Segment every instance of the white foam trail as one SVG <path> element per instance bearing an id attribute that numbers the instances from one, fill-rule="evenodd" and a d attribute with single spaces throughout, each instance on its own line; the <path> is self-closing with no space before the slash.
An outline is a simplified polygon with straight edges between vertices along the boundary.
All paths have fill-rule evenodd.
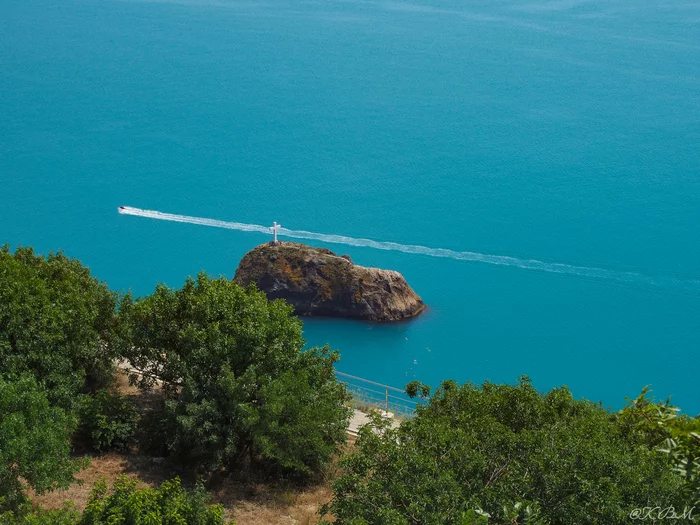
<path id="1" fill-rule="evenodd" d="M 446 258 L 553 273 L 573 275 L 586 278 L 608 280 L 632 284 L 644 284 L 662 288 L 679 288 L 687 293 L 700 292 L 700 280 L 676 278 L 668 276 L 652 277 L 641 273 L 547 262 L 531 259 L 522 259 L 510 256 L 496 255 L 404 244 L 330 234 L 280 228 L 277 235 L 291 238 L 316 240 L 326 243 L 340 244 L 361 247 Z M 119 208 L 119 213 L 133 216 L 243 231 L 271 234 L 270 227 L 259 225 L 233 222 L 166 213 L 130 207 Z"/>
<path id="2" fill-rule="evenodd" d="M 167 221 L 195 224 L 199 225 L 245 231 L 271 234 L 271 228 L 259 225 L 224 221 L 165 213 L 152 210 L 146 210 L 130 207 L 120 207 L 118 211 L 121 214 L 129 215 Z"/>

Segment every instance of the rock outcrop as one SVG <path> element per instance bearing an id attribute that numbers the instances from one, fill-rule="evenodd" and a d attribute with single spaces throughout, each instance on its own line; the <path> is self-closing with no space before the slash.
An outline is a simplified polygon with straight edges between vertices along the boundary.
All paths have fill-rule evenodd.
<path id="1" fill-rule="evenodd" d="M 401 274 L 395 271 L 356 266 L 347 255 L 339 256 L 327 249 L 311 247 L 303 244 L 287 242 L 280 242 L 276 244 L 267 243 L 254 248 L 242 258 L 233 280 L 244 287 L 253 281 L 270 299 L 283 298 L 293 306 L 298 315 L 339 317 L 378 321 L 395 321 L 416 316 L 424 310 L 425 306 L 421 299 L 411 288 Z"/>

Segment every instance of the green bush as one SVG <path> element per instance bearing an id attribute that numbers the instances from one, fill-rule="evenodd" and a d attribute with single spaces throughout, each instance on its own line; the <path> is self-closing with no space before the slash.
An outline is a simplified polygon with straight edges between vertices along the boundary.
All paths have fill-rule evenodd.
<path id="1" fill-rule="evenodd" d="M 110 492 L 105 482 L 97 482 L 93 489 L 87 506 L 82 515 L 69 506 L 63 509 L 48 511 L 41 509 L 32 509 L 31 505 L 22 505 L 14 512 L 0 513 L 0 525 L 201 525 L 221 525 L 225 523 L 223 510 L 220 505 L 211 505 L 209 497 L 201 486 L 191 491 L 183 490 L 178 478 L 165 482 L 158 488 L 137 488 L 138 481 L 121 476 L 114 484 Z"/>
<path id="2" fill-rule="evenodd" d="M 57 407 L 51 407 L 45 393 L 37 383 L 33 376 L 26 374 L 13 381 L 0 378 L 0 511 L 7 509 L 16 510 L 26 499 L 24 492 L 25 484 L 32 488 L 38 493 L 66 487 L 73 481 L 73 474 L 85 465 L 85 461 L 70 459 L 70 436 L 76 425 L 75 418 Z"/>
<path id="3" fill-rule="evenodd" d="M 0 249 L 0 374 L 6 377 L 29 372 L 45 387 L 50 402 L 70 411 L 77 409 L 78 393 L 86 390 L 91 391 L 111 381 L 114 368 L 110 343 L 117 332 L 116 295 L 91 275 L 88 269 L 75 259 L 70 259 L 60 253 L 44 257 L 35 255 L 31 248 L 18 248 L 13 255 L 6 245 Z"/>
<path id="4" fill-rule="evenodd" d="M 80 433 L 88 442 L 95 451 L 104 451 L 110 449 L 126 449 L 133 441 L 139 415 L 138 411 L 135 405 L 127 396 L 101 389 L 92 396 L 84 396 L 80 409 Z"/>
<path id="5" fill-rule="evenodd" d="M 15 513 L 9 511 L 0 515 L 0 525 L 78 525 L 80 518 L 80 514 L 72 508 L 70 506 L 64 509 L 47 511 L 42 509 L 34 509 L 28 504 L 23 506 Z"/>
<path id="6" fill-rule="evenodd" d="M 176 459 L 212 471 L 225 467 L 241 471 L 255 464 L 257 472 L 310 476 L 327 464 L 346 437 L 345 432 L 350 411 L 344 406 L 347 396 L 344 386 L 336 380 L 333 365 L 339 355 L 326 348 L 303 350 L 301 323 L 292 313 L 292 308 L 282 301 L 268 301 L 264 294 L 253 287 L 245 289 L 224 278 L 214 280 L 201 273 L 197 280 L 189 279 L 180 291 L 158 286 L 154 294 L 133 303 L 127 297 L 120 308 L 125 334 L 123 354 L 129 357 L 131 366 L 143 373 L 137 378 L 142 388 L 150 388 L 158 377 L 167 398 L 162 411 L 149 420 L 159 427 L 149 426 L 162 444 Z"/>
<path id="7" fill-rule="evenodd" d="M 88 504 L 78 525 L 103 525 L 112 524 L 135 525 L 224 525 L 224 515 L 222 505 L 210 505 L 208 495 L 200 485 L 194 491 L 187 491 L 182 488 L 178 478 L 164 482 L 159 488 L 137 488 L 138 481 L 122 476 L 115 483 L 110 494 L 104 482 L 98 482 L 93 490 Z"/>
<path id="8" fill-rule="evenodd" d="M 631 510 L 641 507 L 672 506 L 679 510 L 691 503 L 684 494 L 682 477 L 672 471 L 664 455 L 628 436 L 619 416 L 585 400 L 575 400 L 565 387 L 543 394 L 534 389 L 526 377 L 515 386 L 485 383 L 482 387 L 445 381 L 427 405 L 418 408 L 416 416 L 394 430 L 378 417 L 361 431 L 354 450 L 341 461 L 343 473 L 334 484 L 332 502 L 324 509 L 335 516 L 337 524 L 463 524 L 482 519 L 469 511 L 478 511 L 489 515 L 491 524 L 531 523 L 613 525 L 629 523 Z M 412 384 L 412 394 L 426 392 Z"/>
<path id="9" fill-rule="evenodd" d="M 680 409 L 670 404 L 670 398 L 663 402 L 655 402 L 649 394 L 650 390 L 646 386 L 635 400 L 630 400 L 627 406 L 621 411 L 619 416 L 622 428 L 628 439 L 638 441 L 656 450 L 667 458 L 672 469 L 684 479 L 684 487 L 690 505 L 700 505 L 700 416 L 692 417 L 678 413 Z"/>

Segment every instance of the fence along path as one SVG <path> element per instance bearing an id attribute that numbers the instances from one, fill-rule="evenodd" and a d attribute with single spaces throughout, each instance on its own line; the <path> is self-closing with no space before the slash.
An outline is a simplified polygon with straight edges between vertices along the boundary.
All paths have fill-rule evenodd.
<path id="1" fill-rule="evenodd" d="M 339 381 L 344 383 L 356 403 L 368 405 L 368 408 L 379 408 L 386 414 L 393 414 L 403 418 L 412 417 L 419 403 L 407 395 L 404 390 L 341 372 L 335 371 Z"/>
<path id="2" fill-rule="evenodd" d="M 361 411 L 355 406 L 349 423 L 348 434 L 357 435 L 358 428 L 368 422 L 367 412 L 378 409 L 382 410 L 382 415 L 392 418 L 396 415 L 402 419 L 412 417 L 419 403 L 407 396 L 404 390 L 341 372 L 335 371 L 339 381 L 345 384 L 356 404 L 365 405 Z M 144 375 L 144 372 L 131 367 L 127 360 L 121 360 L 116 362 L 117 367 L 128 374 Z M 400 423 L 394 419 L 391 426 L 395 426 Z M 156 384 L 160 384 L 160 380 L 154 376 Z"/>

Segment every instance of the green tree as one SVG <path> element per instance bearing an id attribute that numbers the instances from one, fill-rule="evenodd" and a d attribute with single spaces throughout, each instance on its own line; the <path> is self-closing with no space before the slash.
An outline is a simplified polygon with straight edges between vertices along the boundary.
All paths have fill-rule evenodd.
<path id="1" fill-rule="evenodd" d="M 71 459 L 69 438 L 76 425 L 76 419 L 57 407 L 50 406 L 46 395 L 31 375 L 24 375 L 13 382 L 0 378 L 0 510 L 8 509 L 15 510 L 25 501 L 23 481 L 38 493 L 60 488 L 64 488 L 74 481 L 73 474 L 83 467 L 86 462 Z"/>
<path id="2" fill-rule="evenodd" d="M 104 482 L 98 482 L 93 490 L 88 504 L 80 520 L 78 525 L 103 525 L 112 524 L 135 525 L 224 525 L 224 515 L 222 505 L 210 505 L 208 495 L 200 485 L 193 491 L 185 491 L 181 486 L 178 478 L 163 483 L 157 488 L 137 488 L 138 480 L 121 477 L 114 484 L 110 494 Z"/>
<path id="3" fill-rule="evenodd" d="M 222 467 L 244 467 L 253 463 L 264 469 L 273 469 L 300 475 L 310 475 L 328 462 L 340 443 L 344 442 L 349 410 L 344 406 L 347 396 L 344 386 L 336 381 L 333 366 L 339 355 L 326 347 L 303 351 L 301 322 L 292 315 L 292 308 L 282 301 L 268 301 L 263 293 L 253 287 L 243 288 L 223 278 L 215 279 L 200 274 L 196 280 L 189 278 L 180 291 L 158 286 L 152 295 L 135 302 L 128 298 L 122 302 L 121 313 L 126 329 L 123 352 L 140 375 L 133 377 L 143 388 L 150 388 L 158 379 L 168 397 L 162 413 L 153 419 L 159 428 L 152 429 L 174 455 L 213 471 Z"/>
<path id="4" fill-rule="evenodd" d="M 5 245 L 0 251 L 0 373 L 5 377 L 30 372 L 45 386 L 51 402 L 71 410 L 77 408 L 78 392 L 97 388 L 110 380 L 113 372 L 113 360 L 109 344 L 115 332 L 117 296 L 103 284 L 91 276 L 89 270 L 76 260 L 68 258 L 61 253 L 51 254 L 47 257 L 36 256 L 31 248 L 18 248 L 13 255 Z"/>
<path id="5" fill-rule="evenodd" d="M 138 410 L 132 400 L 123 394 L 110 392 L 104 388 L 91 395 L 87 395 L 83 397 L 79 412 L 80 416 L 80 426 L 79 431 L 81 435 L 95 451 L 104 451 L 110 449 L 125 450 L 132 444 L 139 416 Z"/>
<path id="6" fill-rule="evenodd" d="M 333 513 L 338 524 L 470 524 L 482 519 L 485 512 L 492 524 L 590 524 L 611 525 L 629 523 L 630 512 L 637 507 L 674 505 L 680 509 L 684 503 L 681 477 L 671 471 L 661 454 L 627 438 L 616 415 L 591 402 L 573 399 L 567 388 L 559 388 L 541 395 L 524 376 L 516 386 L 486 383 L 480 387 L 468 383 L 462 386 L 450 381 L 444 382 L 426 406 L 418 407 L 416 416 L 394 430 L 378 417 L 361 431 L 354 450 L 341 461 L 344 471 L 334 485 L 332 502 L 323 510 Z M 413 394 L 426 391 L 413 383 L 411 390 Z"/>
<path id="7" fill-rule="evenodd" d="M 656 402 L 650 397 L 650 390 L 646 386 L 635 400 L 629 400 L 628 404 L 620 413 L 620 420 L 629 438 L 647 445 L 660 453 L 665 454 L 673 470 L 679 474 L 684 481 L 684 488 L 690 504 L 700 505 L 700 417 L 692 417 L 680 413 L 680 409 L 670 404 L 670 398 L 663 402 Z"/>

